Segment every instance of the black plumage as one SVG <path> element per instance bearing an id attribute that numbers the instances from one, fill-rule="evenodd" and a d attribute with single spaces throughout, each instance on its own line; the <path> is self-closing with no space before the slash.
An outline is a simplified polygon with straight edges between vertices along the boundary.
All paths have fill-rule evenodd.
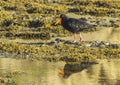
<path id="1" fill-rule="evenodd" d="M 62 19 L 61 23 L 64 28 L 73 33 L 80 33 L 78 32 L 85 30 L 83 29 L 87 29 L 95 27 L 95 25 L 88 24 L 88 23 L 82 20 L 77 19 L 73 18 L 68 18 L 65 14 L 61 14 L 60 17 L 61 19 L 62 17 Z"/>
<path id="2" fill-rule="evenodd" d="M 80 41 L 83 41 L 83 39 L 80 33 L 82 31 L 86 29 L 89 29 L 95 27 L 95 25 L 88 24 L 85 20 L 78 19 L 72 18 L 67 17 L 65 14 L 62 14 L 61 13 L 60 18 L 56 23 L 57 25 L 60 21 L 62 25 L 66 30 L 67 30 L 73 33 L 74 33 L 74 42 L 76 42 L 76 34 L 79 33 L 80 35 Z"/>

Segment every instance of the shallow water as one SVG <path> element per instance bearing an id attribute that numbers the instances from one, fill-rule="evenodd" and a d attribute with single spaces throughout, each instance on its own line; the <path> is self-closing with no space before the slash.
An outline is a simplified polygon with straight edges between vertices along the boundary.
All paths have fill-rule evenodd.
<path id="1" fill-rule="evenodd" d="M 95 64 L 87 67 L 81 70 L 76 69 L 75 70 L 74 65 L 73 68 L 71 68 L 65 69 L 66 64 L 65 62 L 56 62 L 58 63 L 50 62 L 34 61 L 22 60 L 7 58 L 0 58 L 0 74 L 10 73 L 14 72 L 13 73 L 17 72 L 19 73 L 11 77 L 14 82 L 14 84 L 6 84 L 9 85 L 82 85 L 80 84 L 85 85 L 120 85 L 120 60 L 112 60 L 109 62 L 106 60 L 102 60 L 98 63 L 100 64 Z M 64 71 L 68 72 L 69 71 L 71 72 L 69 76 L 67 74 L 67 77 L 64 77 L 57 72 L 57 69 L 64 69 Z M 80 65 L 76 65 L 75 67 L 78 68 L 80 68 Z M 66 76 L 66 73 L 65 74 Z"/>

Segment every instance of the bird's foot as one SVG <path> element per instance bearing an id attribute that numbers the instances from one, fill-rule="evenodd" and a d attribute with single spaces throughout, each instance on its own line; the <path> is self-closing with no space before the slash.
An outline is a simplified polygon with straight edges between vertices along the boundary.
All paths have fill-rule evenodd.
<path id="1" fill-rule="evenodd" d="M 80 38 L 80 42 L 83 42 L 85 40 L 82 38 Z"/>
<path id="2" fill-rule="evenodd" d="M 78 41 L 74 40 L 72 41 L 75 43 Z"/>

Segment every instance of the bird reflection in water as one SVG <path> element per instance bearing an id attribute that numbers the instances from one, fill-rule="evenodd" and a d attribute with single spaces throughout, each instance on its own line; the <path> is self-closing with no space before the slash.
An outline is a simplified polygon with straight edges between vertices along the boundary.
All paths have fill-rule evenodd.
<path id="1" fill-rule="evenodd" d="M 63 72 L 61 69 L 59 69 L 57 70 L 59 74 L 60 74 L 65 78 L 67 78 L 74 73 L 80 72 L 86 69 L 95 64 L 99 64 L 95 62 L 82 62 L 84 63 L 76 64 L 65 64 Z"/>

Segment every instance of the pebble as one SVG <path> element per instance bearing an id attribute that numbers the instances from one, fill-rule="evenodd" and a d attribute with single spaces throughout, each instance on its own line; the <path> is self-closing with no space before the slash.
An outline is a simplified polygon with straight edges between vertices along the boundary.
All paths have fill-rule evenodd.
<path id="1" fill-rule="evenodd" d="M 59 38 L 57 38 L 55 40 L 57 43 L 64 42 L 66 41 Z"/>
<path id="2" fill-rule="evenodd" d="M 46 45 L 54 45 L 56 43 L 53 41 L 49 42 L 47 42 Z"/>

